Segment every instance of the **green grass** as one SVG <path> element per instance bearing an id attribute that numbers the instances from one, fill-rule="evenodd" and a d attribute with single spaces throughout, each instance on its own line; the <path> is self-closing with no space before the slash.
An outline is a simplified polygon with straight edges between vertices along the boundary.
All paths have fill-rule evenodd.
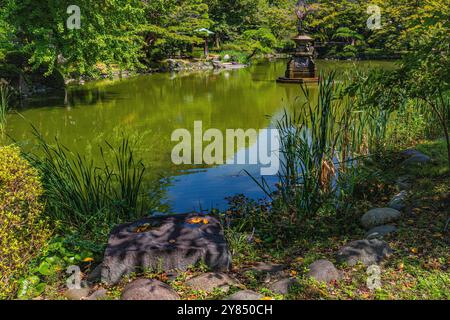
<path id="1" fill-rule="evenodd" d="M 29 161 L 41 172 L 47 206 L 47 213 L 52 222 L 58 227 L 59 231 L 69 236 L 75 233 L 86 239 L 98 239 L 105 240 L 112 227 L 120 223 L 136 220 L 147 214 L 146 207 L 146 195 L 143 189 L 142 184 L 145 168 L 141 160 L 135 158 L 133 149 L 127 138 L 123 138 L 120 144 L 116 148 L 105 141 L 105 147 L 99 147 L 102 160 L 97 163 L 78 153 L 74 153 L 63 146 L 56 140 L 54 146 L 49 144 L 36 132 L 39 144 L 39 152 L 26 154 Z"/>

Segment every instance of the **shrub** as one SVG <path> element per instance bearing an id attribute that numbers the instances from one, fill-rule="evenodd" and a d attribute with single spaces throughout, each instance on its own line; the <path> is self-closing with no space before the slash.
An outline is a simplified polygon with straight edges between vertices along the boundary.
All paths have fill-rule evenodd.
<path id="1" fill-rule="evenodd" d="M 43 190 L 36 170 L 30 166 L 28 162 L 20 157 L 20 152 L 17 147 L 9 146 L 0 148 L 0 299 L 6 299 L 14 297 L 16 292 L 19 278 L 26 272 L 29 261 L 37 256 L 51 235 L 47 223 L 41 216 L 44 210 L 44 205 L 40 200 Z"/>
<path id="2" fill-rule="evenodd" d="M 226 50 L 221 52 L 220 53 L 221 59 L 224 60 L 224 57 L 228 55 L 230 58 L 229 60 L 242 64 L 246 64 L 249 62 L 248 57 L 248 55 L 244 52 L 232 50 Z"/>

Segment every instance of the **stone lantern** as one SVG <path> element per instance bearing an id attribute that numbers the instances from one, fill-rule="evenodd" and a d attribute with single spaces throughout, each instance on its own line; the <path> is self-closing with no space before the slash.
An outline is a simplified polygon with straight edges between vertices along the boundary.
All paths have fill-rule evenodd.
<path id="1" fill-rule="evenodd" d="M 278 82 L 283 83 L 317 83 L 319 79 L 316 75 L 317 70 L 314 59 L 315 55 L 314 43 L 314 39 L 303 32 L 302 23 L 308 12 L 308 7 L 307 9 L 303 3 L 303 7 L 298 7 L 296 11 L 299 20 L 298 31 L 298 35 L 291 39 L 296 43 L 296 48 L 292 53 L 286 69 L 285 76 L 277 79 Z"/>

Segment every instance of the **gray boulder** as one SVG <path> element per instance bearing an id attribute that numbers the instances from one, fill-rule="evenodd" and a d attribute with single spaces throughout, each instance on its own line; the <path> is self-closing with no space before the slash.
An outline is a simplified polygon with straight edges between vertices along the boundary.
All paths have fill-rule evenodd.
<path id="1" fill-rule="evenodd" d="M 340 249 L 337 254 L 337 261 L 340 263 L 345 263 L 350 266 L 353 266 L 360 262 L 367 266 L 376 264 L 380 264 L 384 259 L 388 257 L 392 254 L 392 250 L 386 242 L 376 239 L 370 240 L 360 240 L 354 241 L 348 244 Z"/>
<path id="2" fill-rule="evenodd" d="M 392 198 L 388 205 L 388 207 L 400 211 L 404 209 L 405 209 L 407 200 L 408 198 L 408 192 L 404 190 L 403 190 Z"/>
<path id="3" fill-rule="evenodd" d="M 65 297 L 70 300 L 81 300 L 89 296 L 90 290 L 89 288 L 80 288 L 78 289 L 68 289 L 64 294 Z"/>
<path id="4" fill-rule="evenodd" d="M 103 288 L 97 290 L 87 297 L 86 300 L 102 300 L 107 298 L 107 290 Z"/>
<path id="5" fill-rule="evenodd" d="M 397 221 L 400 218 L 401 214 L 399 211 L 391 208 L 378 208 L 367 211 L 361 218 L 361 222 L 362 226 L 368 229 L 378 226 L 383 225 Z"/>
<path id="6" fill-rule="evenodd" d="M 413 165 L 420 164 L 418 165 L 426 164 L 432 161 L 430 157 L 424 154 L 419 151 L 412 149 L 408 150 L 407 150 L 402 153 L 403 156 L 408 157 L 407 159 L 403 161 L 403 165 Z"/>
<path id="7" fill-rule="evenodd" d="M 96 283 L 101 281 L 102 264 L 98 264 L 89 274 L 88 272 L 87 279 L 88 283 L 92 283 L 90 284 Z"/>
<path id="8" fill-rule="evenodd" d="M 291 289 L 298 285 L 298 281 L 296 279 L 290 278 L 284 278 L 286 279 L 281 279 L 275 282 L 270 284 L 268 287 L 272 292 L 279 294 L 285 295 L 289 293 Z"/>
<path id="9" fill-rule="evenodd" d="M 407 149 L 400 153 L 401 156 L 405 158 L 408 158 L 416 155 L 420 155 L 423 154 L 419 151 L 414 149 Z"/>
<path id="10" fill-rule="evenodd" d="M 121 298 L 123 300 L 178 300 L 181 298 L 179 296 L 171 287 L 164 283 L 157 280 L 149 279 L 139 279 L 132 282 L 125 287 L 122 293 Z"/>
<path id="11" fill-rule="evenodd" d="M 218 219 L 213 216 L 202 216 L 201 223 L 192 223 L 192 218 L 198 217 L 193 215 L 175 215 L 163 217 L 152 217 L 128 224 L 120 225 L 113 230 L 110 236 L 102 265 L 101 280 L 107 284 L 116 284 L 124 275 L 144 270 L 157 270 L 161 271 L 184 270 L 200 262 L 204 263 L 211 269 L 215 271 L 227 271 L 231 264 L 231 256 L 224 236 L 222 227 Z M 204 223 L 202 218 L 206 219 Z"/>
<path id="12" fill-rule="evenodd" d="M 318 260 L 311 264 L 309 267 L 308 277 L 314 278 L 316 280 L 320 282 L 331 283 L 329 282 L 335 281 L 341 279 L 341 274 L 336 268 L 333 263 L 327 260 Z"/>
<path id="13" fill-rule="evenodd" d="M 382 226 L 378 226 L 371 229 L 367 232 L 365 237 L 368 239 L 381 239 L 385 236 L 389 234 L 393 233 L 397 231 L 397 229 L 395 226 L 391 225 L 386 225 Z"/>
<path id="14" fill-rule="evenodd" d="M 227 292 L 231 286 L 235 286 L 240 285 L 238 281 L 224 273 L 211 272 L 209 273 L 205 273 L 190 279 L 186 283 L 187 285 L 196 290 L 200 290 L 206 292 L 213 292 L 217 288 L 221 289 L 222 291 Z"/>
<path id="15" fill-rule="evenodd" d="M 251 267 L 247 268 L 246 271 L 251 271 L 255 273 L 264 274 L 274 274 L 282 272 L 285 268 L 285 266 L 283 265 L 270 262 L 257 262 L 256 264 Z"/>
<path id="16" fill-rule="evenodd" d="M 256 292 L 249 290 L 241 290 L 231 295 L 224 300 L 242 300 L 240 301 L 247 300 L 261 300 L 263 297 L 264 296 Z"/>

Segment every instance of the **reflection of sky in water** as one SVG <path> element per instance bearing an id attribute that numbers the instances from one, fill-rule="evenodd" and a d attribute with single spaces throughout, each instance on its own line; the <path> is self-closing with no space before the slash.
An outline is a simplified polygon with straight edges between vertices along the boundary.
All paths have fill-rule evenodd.
<path id="1" fill-rule="evenodd" d="M 49 143 L 57 136 L 60 143 L 69 149 L 101 163 L 98 147 L 107 141 L 118 146 L 123 133 L 138 142 L 139 153 L 148 169 L 145 176 L 151 183 L 162 175 L 173 175 L 173 184 L 167 192 L 174 211 L 183 212 L 195 209 L 217 207 L 223 208 L 226 204 L 225 197 L 243 193 L 253 198 L 262 198 L 263 194 L 256 184 L 243 170 L 247 170 L 259 178 L 259 165 L 225 165 L 213 168 L 194 170 L 179 176 L 179 169 L 170 162 L 171 145 L 170 136 L 174 129 L 191 128 L 195 120 L 203 120 L 205 127 L 221 129 L 251 128 L 260 129 L 269 125 L 265 115 L 272 115 L 276 118 L 301 94 L 300 89 L 297 85 L 278 84 L 273 80 L 285 72 L 286 61 L 278 60 L 273 63 L 256 63 L 249 68 L 240 70 L 178 74 L 157 74 L 135 77 L 118 81 L 104 81 L 89 83 L 81 87 L 69 87 L 68 96 L 45 98 L 26 105 L 17 113 L 10 114 L 8 118 L 7 135 L 0 137 L 0 143 L 10 143 L 8 136 L 20 143 L 26 151 L 33 150 L 36 142 L 29 123 L 34 125 Z M 343 71 L 357 68 L 363 71 L 374 67 L 391 68 L 392 62 L 374 62 L 318 61 L 320 71 L 334 70 Z M 267 177 L 272 186 L 276 177 Z M 305 101 L 300 99 L 297 104 L 300 108 Z M 256 147 L 249 147 L 250 152 L 256 152 Z M 64 104 L 67 97 L 69 105 Z M 316 98 L 317 90 L 312 96 Z"/>
<path id="2" fill-rule="evenodd" d="M 226 164 L 212 168 L 186 171 L 184 175 L 175 177 L 173 183 L 168 189 L 168 200 L 173 212 L 186 212 L 204 210 L 208 210 L 212 208 L 224 209 L 227 205 L 225 198 L 239 194 L 243 194 L 248 197 L 254 199 L 263 199 L 265 195 L 255 182 L 244 170 L 248 171 L 252 176 L 260 180 L 260 165 L 249 165 Z M 258 155 L 258 142 L 247 148 L 240 150 L 236 153 L 234 158 L 236 164 L 236 159 L 244 154 L 249 159 L 249 154 Z M 264 178 L 271 187 L 277 182 L 277 176 L 265 176 Z M 260 141 L 262 136 L 261 133 L 257 140 Z M 277 161 L 273 155 L 271 161 Z"/>

